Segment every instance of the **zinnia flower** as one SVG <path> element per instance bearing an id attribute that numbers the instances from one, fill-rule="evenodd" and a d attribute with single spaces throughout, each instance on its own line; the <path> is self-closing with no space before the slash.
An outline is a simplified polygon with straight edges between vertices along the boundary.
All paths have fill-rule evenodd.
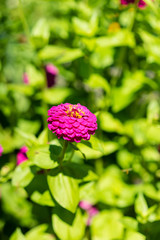
<path id="1" fill-rule="evenodd" d="M 85 201 L 80 201 L 79 206 L 80 208 L 84 210 L 88 213 L 87 226 L 90 226 L 91 222 L 93 217 L 99 213 L 99 210 L 91 204 L 89 202 Z"/>
<path id="2" fill-rule="evenodd" d="M 56 77 L 58 74 L 58 70 L 55 66 L 51 64 L 47 64 L 45 67 L 45 71 L 47 80 L 47 84 L 48 88 L 49 88 L 55 85 L 55 81 Z"/>
<path id="3" fill-rule="evenodd" d="M 121 0 L 121 4 L 123 5 L 127 5 L 131 3 L 135 3 L 136 0 Z M 137 3 L 139 8 L 143 8 L 147 5 L 146 4 L 143 0 L 139 0 L 138 3 Z"/>
<path id="4" fill-rule="evenodd" d="M 25 146 L 23 146 L 20 150 L 17 155 L 17 165 L 18 165 L 27 160 L 28 160 L 26 153 L 28 150 L 29 149 Z"/>
<path id="5" fill-rule="evenodd" d="M 2 156 L 3 149 L 1 145 L 0 146 L 0 156 Z"/>
<path id="6" fill-rule="evenodd" d="M 24 84 L 28 85 L 29 83 L 29 78 L 27 73 L 23 73 L 23 80 Z"/>
<path id="7" fill-rule="evenodd" d="M 79 142 L 82 140 L 80 139 L 88 140 L 90 139 L 90 135 L 94 135 L 96 128 L 97 130 L 97 122 L 96 124 L 97 119 L 95 115 L 89 111 L 86 107 L 79 104 L 73 105 L 69 103 L 64 103 L 66 104 L 61 104 L 57 106 L 53 106 L 48 112 L 49 117 L 48 120 L 48 127 L 52 132 L 56 134 L 58 138 L 64 137 L 63 138 L 63 139 L 71 142 Z"/>

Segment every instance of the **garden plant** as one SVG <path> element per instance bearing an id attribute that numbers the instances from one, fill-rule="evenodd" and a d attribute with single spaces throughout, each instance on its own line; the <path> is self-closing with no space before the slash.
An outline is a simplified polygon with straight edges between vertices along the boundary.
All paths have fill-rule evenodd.
<path id="1" fill-rule="evenodd" d="M 0 0 L 0 42 L 1 46 L 0 51 L 0 240 L 160 240 L 160 234 L 160 0 Z"/>

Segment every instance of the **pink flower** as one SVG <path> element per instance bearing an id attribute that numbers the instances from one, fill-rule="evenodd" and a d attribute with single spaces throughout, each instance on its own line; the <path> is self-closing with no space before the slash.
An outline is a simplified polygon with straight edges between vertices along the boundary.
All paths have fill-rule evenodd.
<path id="1" fill-rule="evenodd" d="M 1 145 L 0 146 L 0 156 L 2 156 L 3 149 Z"/>
<path id="2" fill-rule="evenodd" d="M 27 73 L 23 73 L 23 80 L 24 84 L 28 85 L 29 83 L 29 78 Z"/>
<path id="3" fill-rule="evenodd" d="M 47 84 L 48 88 L 49 88 L 55 85 L 55 81 L 56 77 L 58 74 L 58 70 L 55 66 L 51 64 L 47 64 L 45 67 L 45 71 L 47 80 Z"/>
<path id="4" fill-rule="evenodd" d="M 87 226 L 90 226 L 91 222 L 93 217 L 99 213 L 98 209 L 88 202 L 86 201 L 80 201 L 79 206 L 81 208 L 87 212 L 88 213 Z"/>
<path id="5" fill-rule="evenodd" d="M 127 5 L 131 3 L 135 3 L 137 1 L 135 0 L 121 0 L 121 4 L 123 5 Z M 138 3 L 137 3 L 139 8 L 143 8 L 147 5 L 146 4 L 143 0 L 139 0 Z"/>
<path id="6" fill-rule="evenodd" d="M 84 140 L 88 140 L 90 139 L 90 135 L 94 135 L 96 128 L 97 130 L 97 122 L 96 124 L 97 119 L 95 115 L 89 111 L 86 107 L 79 104 L 73 105 L 69 103 L 64 103 L 66 104 L 61 104 L 57 106 L 53 106 L 48 112 L 49 117 L 47 121 L 49 122 L 48 127 L 52 132 L 56 134 L 58 138 L 64 137 L 63 138 L 63 139 L 71 142 L 80 142 L 83 138 Z"/>
<path id="7" fill-rule="evenodd" d="M 89 202 L 85 201 L 80 201 L 79 203 L 79 207 L 85 210 L 90 210 L 88 209 L 92 208 L 92 206 Z"/>
<path id="8" fill-rule="evenodd" d="M 27 160 L 28 160 L 26 153 L 28 150 L 29 149 L 25 146 L 23 146 L 20 150 L 17 155 L 17 165 L 18 165 Z"/>

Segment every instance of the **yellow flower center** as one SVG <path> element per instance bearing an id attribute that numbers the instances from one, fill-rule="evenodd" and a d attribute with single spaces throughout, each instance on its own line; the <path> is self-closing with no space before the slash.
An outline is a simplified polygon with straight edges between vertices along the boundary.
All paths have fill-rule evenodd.
<path id="1" fill-rule="evenodd" d="M 82 118 L 82 115 L 81 114 L 85 115 L 85 112 L 83 111 L 79 108 L 78 109 L 78 105 L 74 105 L 70 104 L 68 106 L 68 110 L 64 112 L 68 113 L 67 114 L 67 116 L 71 117 Z"/>

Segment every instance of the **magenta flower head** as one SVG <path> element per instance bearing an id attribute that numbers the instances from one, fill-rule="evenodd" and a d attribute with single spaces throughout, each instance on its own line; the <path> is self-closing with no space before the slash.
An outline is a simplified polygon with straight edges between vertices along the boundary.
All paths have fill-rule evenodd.
<path id="1" fill-rule="evenodd" d="M 29 78 L 27 73 L 25 73 L 27 72 L 23 73 L 23 80 L 24 84 L 28 85 L 29 83 Z"/>
<path id="2" fill-rule="evenodd" d="M 3 149 L 1 145 L 0 146 L 0 156 L 2 156 Z"/>
<path id="3" fill-rule="evenodd" d="M 49 88 L 55 85 L 56 76 L 58 75 L 58 70 L 55 66 L 51 64 L 47 64 L 45 67 L 45 71 L 47 80 L 47 84 L 48 88 Z"/>
<path id="4" fill-rule="evenodd" d="M 17 165 L 18 165 L 27 160 L 28 160 L 26 153 L 28 150 L 29 149 L 25 146 L 23 146 L 17 154 Z"/>
<path id="5" fill-rule="evenodd" d="M 89 111 L 86 107 L 79 104 L 73 105 L 69 103 L 64 103 L 66 104 L 61 104 L 57 106 L 53 106 L 48 112 L 49 117 L 47 121 L 49 122 L 48 127 L 52 132 L 56 134 L 58 138 L 62 138 L 61 137 L 65 140 L 72 142 L 79 142 L 83 139 L 85 140 L 89 140 L 90 139 L 90 135 L 94 135 L 96 128 L 97 130 L 97 119 L 95 115 Z"/>
<path id="6" fill-rule="evenodd" d="M 121 4 L 123 5 L 127 5 L 131 3 L 135 3 L 137 1 L 135 0 L 121 0 Z M 145 1 L 141 0 L 139 0 L 138 3 L 137 3 L 139 8 L 144 8 L 146 5 Z"/>

